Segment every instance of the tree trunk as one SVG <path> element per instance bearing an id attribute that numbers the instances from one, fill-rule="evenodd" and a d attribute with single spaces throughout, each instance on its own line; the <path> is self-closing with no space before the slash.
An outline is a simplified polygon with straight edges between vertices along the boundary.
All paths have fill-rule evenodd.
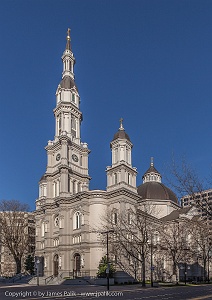
<path id="1" fill-rule="evenodd" d="M 143 252 L 142 255 L 142 286 L 145 287 L 146 286 L 145 279 L 146 275 L 145 264 L 145 256 Z"/>
<path id="2" fill-rule="evenodd" d="M 203 282 L 207 281 L 206 280 L 206 263 L 207 259 L 205 256 L 203 259 Z"/>
<path id="3" fill-rule="evenodd" d="M 16 274 L 17 274 L 21 273 L 21 258 L 15 257 L 16 267 Z"/>
<path id="4" fill-rule="evenodd" d="M 177 263 L 174 261 L 173 262 L 173 275 L 174 275 L 176 279 L 176 283 L 178 284 L 178 279 L 179 281 L 178 276 L 177 267 Z"/>

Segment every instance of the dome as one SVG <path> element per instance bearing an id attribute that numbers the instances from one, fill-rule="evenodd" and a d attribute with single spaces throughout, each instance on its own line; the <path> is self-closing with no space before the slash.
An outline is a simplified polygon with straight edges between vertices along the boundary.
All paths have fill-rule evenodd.
<path id="1" fill-rule="evenodd" d="M 138 194 L 144 199 L 163 200 L 168 200 L 178 203 L 178 201 L 177 197 L 174 193 L 174 192 L 170 190 L 170 189 L 160 182 L 153 181 L 149 181 L 142 184 L 137 188 Z"/>
<path id="2" fill-rule="evenodd" d="M 68 89 L 72 89 L 74 86 L 77 90 L 77 87 L 75 83 L 74 79 L 69 76 L 64 76 L 61 82 L 60 83 L 61 88 Z"/>
<path id="3" fill-rule="evenodd" d="M 123 125 L 123 118 L 121 118 L 120 121 L 120 127 L 118 131 L 118 132 L 115 133 L 112 141 L 116 140 L 117 139 L 125 139 L 129 141 L 130 141 L 130 139 L 128 135 L 125 131 Z"/>
<path id="4" fill-rule="evenodd" d="M 139 185 L 137 189 L 138 193 L 143 199 L 164 200 L 169 200 L 178 203 L 178 200 L 175 194 L 169 188 L 164 185 L 161 181 L 162 176 L 161 175 L 154 166 L 153 159 L 153 157 L 151 157 L 151 161 L 149 169 L 145 172 L 142 178 L 143 178 L 143 184 Z"/>
<path id="5" fill-rule="evenodd" d="M 122 129 L 121 130 L 119 129 L 117 133 L 116 132 L 113 138 L 113 140 L 120 139 L 128 139 L 126 140 L 130 141 L 130 139 L 127 133 Z"/>

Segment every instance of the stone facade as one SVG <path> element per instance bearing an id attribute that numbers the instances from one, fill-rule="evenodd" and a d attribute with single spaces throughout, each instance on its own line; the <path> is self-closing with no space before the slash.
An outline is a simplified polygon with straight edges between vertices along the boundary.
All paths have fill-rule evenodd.
<path id="1" fill-rule="evenodd" d="M 74 272 L 95 277 L 100 259 L 105 255 L 106 250 L 103 244 L 100 232 L 102 223 L 109 209 L 117 211 L 125 211 L 146 200 L 150 201 L 153 205 L 160 205 L 161 209 L 157 210 L 157 218 L 162 217 L 175 209 L 179 209 L 179 205 L 171 199 L 144 199 L 139 195 L 136 184 L 137 169 L 132 166 L 131 154 L 133 145 L 124 129 L 122 119 L 120 121 L 120 126 L 111 143 L 112 165 L 106 168 L 107 176 L 107 190 L 89 190 L 88 156 L 90 151 L 86 142 L 81 142 L 80 129 L 82 114 L 80 110 L 80 96 L 74 78 L 74 67 L 75 59 L 71 49 L 70 34 L 68 30 L 66 47 L 62 57 L 63 67 L 62 80 L 58 86 L 56 93 L 56 106 L 54 110 L 55 122 L 55 136 L 53 141 L 49 141 L 46 147 L 47 155 L 47 168 L 39 183 L 39 196 L 36 202 L 36 255 L 44 257 L 44 276 L 64 274 L 68 276 L 69 272 Z M 156 178 L 152 177 L 152 182 L 157 181 L 160 176 L 157 174 Z"/>

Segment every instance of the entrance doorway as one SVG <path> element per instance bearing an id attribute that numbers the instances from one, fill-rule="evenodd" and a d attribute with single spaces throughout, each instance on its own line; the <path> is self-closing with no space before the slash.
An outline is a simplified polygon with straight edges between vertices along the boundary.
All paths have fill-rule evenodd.
<path id="1" fill-rule="evenodd" d="M 80 276 L 81 262 L 81 258 L 79 253 L 76 253 L 74 256 L 74 273 L 75 277 L 79 277 Z"/>
<path id="2" fill-rule="evenodd" d="M 59 258 L 57 254 L 54 256 L 53 263 L 53 274 L 55 277 L 58 276 L 59 262 Z"/>

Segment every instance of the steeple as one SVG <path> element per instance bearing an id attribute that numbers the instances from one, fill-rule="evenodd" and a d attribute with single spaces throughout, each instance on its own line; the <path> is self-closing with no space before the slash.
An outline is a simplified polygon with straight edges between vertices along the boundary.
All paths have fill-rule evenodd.
<path id="1" fill-rule="evenodd" d="M 112 141 L 110 145 L 112 152 L 112 166 L 107 168 L 107 191 L 113 190 L 118 188 L 116 187 L 124 187 L 129 189 L 132 191 L 136 191 L 136 175 L 137 173 L 136 168 L 132 167 L 131 157 L 131 153 L 133 145 L 130 140 L 129 136 L 125 131 L 123 125 L 123 118 L 120 119 L 120 126 L 118 132 L 114 136 Z"/>
<path id="2" fill-rule="evenodd" d="M 151 157 L 150 166 L 150 167 L 145 173 L 142 178 L 143 179 L 143 183 L 150 182 L 150 181 L 153 182 L 153 181 L 157 182 L 161 182 L 161 178 L 162 178 L 161 174 L 155 169 L 154 165 L 154 161 L 153 157 Z"/>
<path id="3" fill-rule="evenodd" d="M 80 127 L 82 119 L 82 114 L 79 109 L 80 103 L 80 98 L 76 84 L 74 78 L 74 69 L 75 59 L 73 53 L 71 49 L 71 45 L 70 28 L 67 32 L 66 43 L 66 47 L 64 51 L 62 56 L 63 66 L 62 79 L 57 89 L 56 94 L 56 107 L 54 111 L 56 122 L 55 133 L 55 137 L 59 137 L 61 134 L 66 132 L 67 136 L 72 139 L 73 142 L 80 144 Z"/>
<path id="4" fill-rule="evenodd" d="M 63 63 L 63 72 L 62 77 L 69 76 L 73 79 L 74 79 L 74 74 L 73 70 L 75 62 L 75 60 L 71 47 L 71 42 L 70 31 L 72 31 L 68 28 L 67 32 L 66 43 L 66 47 L 62 57 Z"/>
<path id="5" fill-rule="evenodd" d="M 56 106 L 54 110 L 55 122 L 55 136 L 53 141 L 48 141 L 48 145 L 46 146 L 47 154 L 47 169 L 40 183 L 40 190 L 39 199 L 44 196 L 53 201 L 59 197 L 68 197 L 76 193 L 89 190 L 89 184 L 90 178 L 88 172 L 88 156 L 90 151 L 87 144 L 81 142 L 81 137 L 80 130 L 82 118 L 82 113 L 79 106 L 80 102 L 80 98 L 77 87 L 74 80 L 73 66 L 74 66 L 75 59 L 71 49 L 70 29 L 67 30 L 66 47 L 62 55 L 63 67 L 62 79 L 57 88 L 56 93 Z"/>

